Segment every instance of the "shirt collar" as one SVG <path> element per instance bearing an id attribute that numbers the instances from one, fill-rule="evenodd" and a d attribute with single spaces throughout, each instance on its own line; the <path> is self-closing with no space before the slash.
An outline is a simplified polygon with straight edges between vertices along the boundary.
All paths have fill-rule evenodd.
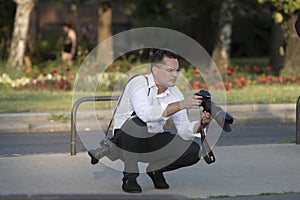
<path id="1" fill-rule="evenodd" d="M 150 73 L 149 75 L 148 73 L 148 78 L 149 88 L 153 88 L 153 87 L 157 88 L 155 90 L 157 91 L 158 89 L 155 83 L 154 78 L 152 73 Z M 168 87 L 165 92 L 162 93 L 157 95 L 157 97 L 164 97 L 168 95 L 169 95 L 170 91 Z"/>

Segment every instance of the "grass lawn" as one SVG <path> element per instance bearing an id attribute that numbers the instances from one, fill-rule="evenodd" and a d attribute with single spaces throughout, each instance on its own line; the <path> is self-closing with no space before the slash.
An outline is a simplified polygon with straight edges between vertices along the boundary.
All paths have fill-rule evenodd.
<path id="1" fill-rule="evenodd" d="M 300 85 L 293 84 L 291 85 L 255 85 L 249 86 L 245 89 L 233 90 L 227 92 L 226 94 L 227 104 L 264 104 L 287 103 L 296 103 L 298 98 L 300 95 Z"/>
<path id="2" fill-rule="evenodd" d="M 72 104 L 72 92 L 60 92 L 38 91 L 13 91 L 15 92 L 9 91 L 11 92 L 0 92 L 0 113 L 23 112 L 43 112 L 62 111 L 66 111 L 71 110 Z"/>
<path id="3" fill-rule="evenodd" d="M 4 92 L 0 91 L 0 113 L 34 112 L 46 112 L 67 111 L 71 111 L 72 105 L 72 92 L 61 92 L 39 91 L 14 91 Z M 244 89 L 235 89 L 226 92 L 227 104 L 256 104 L 291 103 L 295 103 L 300 95 L 300 86 L 295 84 L 291 85 L 255 85 L 249 86 Z M 110 102 L 95 102 L 96 109 L 106 108 L 110 108 L 111 104 Z M 107 92 L 102 94 L 96 94 L 99 95 L 111 95 Z M 81 108 L 85 106 L 82 104 Z M 83 103 L 88 104 L 90 103 Z"/>

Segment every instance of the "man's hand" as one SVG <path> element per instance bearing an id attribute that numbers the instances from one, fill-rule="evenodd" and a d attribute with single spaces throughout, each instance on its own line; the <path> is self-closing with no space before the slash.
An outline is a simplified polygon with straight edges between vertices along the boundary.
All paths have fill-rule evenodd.
<path id="1" fill-rule="evenodd" d="M 192 95 L 179 102 L 180 104 L 181 109 L 199 108 L 202 103 L 202 96 L 194 95 Z"/>
<path id="2" fill-rule="evenodd" d="M 195 124 L 195 125 L 193 130 L 195 134 L 200 132 L 203 129 L 210 123 L 212 119 L 210 113 L 206 111 L 202 111 L 201 116 L 201 120 Z"/>
<path id="3" fill-rule="evenodd" d="M 201 123 L 204 127 L 210 123 L 212 119 L 210 113 L 206 111 L 203 111 L 201 114 Z"/>
<path id="4" fill-rule="evenodd" d="M 195 108 L 199 108 L 202 103 L 202 96 L 192 95 L 188 97 L 181 101 L 169 104 L 168 106 L 163 113 L 163 117 L 167 117 L 181 110 L 186 109 Z"/>

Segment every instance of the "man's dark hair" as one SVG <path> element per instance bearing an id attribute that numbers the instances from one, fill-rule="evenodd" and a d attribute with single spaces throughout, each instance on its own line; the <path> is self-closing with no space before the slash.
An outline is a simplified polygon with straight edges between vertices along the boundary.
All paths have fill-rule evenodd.
<path id="1" fill-rule="evenodd" d="M 161 63 L 161 62 L 163 59 L 165 57 L 178 59 L 178 55 L 170 51 L 166 50 L 158 49 L 160 50 L 155 51 L 155 52 L 152 57 L 151 62 L 151 68 L 157 63 Z"/>

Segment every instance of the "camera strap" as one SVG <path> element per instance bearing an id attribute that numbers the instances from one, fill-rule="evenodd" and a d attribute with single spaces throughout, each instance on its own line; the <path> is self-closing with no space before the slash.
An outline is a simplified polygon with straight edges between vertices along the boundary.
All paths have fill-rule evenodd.
<path id="1" fill-rule="evenodd" d="M 200 131 L 201 137 L 201 141 L 202 151 L 202 155 L 206 163 L 209 164 L 214 163 L 216 160 L 215 156 L 207 140 L 206 135 L 202 126 Z"/>

